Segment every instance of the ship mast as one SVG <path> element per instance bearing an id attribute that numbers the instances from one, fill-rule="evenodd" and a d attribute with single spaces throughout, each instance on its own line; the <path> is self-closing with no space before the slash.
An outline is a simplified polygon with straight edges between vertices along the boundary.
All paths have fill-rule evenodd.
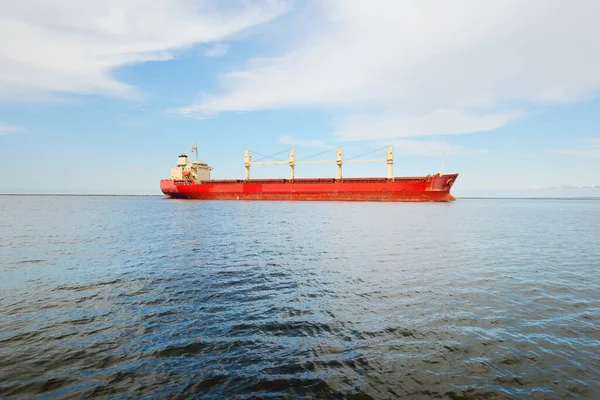
<path id="1" fill-rule="evenodd" d="M 389 145 L 387 153 L 388 174 L 388 179 L 393 180 L 393 145 Z"/>
<path id="2" fill-rule="evenodd" d="M 295 149 L 293 148 L 291 149 L 290 150 L 289 157 L 290 173 L 290 179 L 293 180 L 295 176 L 294 172 L 295 162 Z"/>
<path id="3" fill-rule="evenodd" d="M 444 159 L 445 153 L 446 152 L 442 151 L 442 168 L 441 170 L 443 176 L 444 174 Z"/>
<path id="4" fill-rule="evenodd" d="M 342 166 L 343 162 L 342 157 L 342 147 L 339 147 L 337 153 L 336 161 L 338 166 L 338 179 L 342 179 Z"/>
<path id="5" fill-rule="evenodd" d="M 249 150 L 245 150 L 245 171 L 246 169 L 245 179 L 248 180 L 250 179 L 250 167 L 252 163 L 251 160 L 251 156 Z"/>

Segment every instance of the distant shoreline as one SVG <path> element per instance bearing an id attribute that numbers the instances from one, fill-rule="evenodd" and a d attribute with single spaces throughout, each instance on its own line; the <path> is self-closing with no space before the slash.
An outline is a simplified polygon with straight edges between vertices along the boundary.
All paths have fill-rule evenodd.
<path id="1" fill-rule="evenodd" d="M 30 194 L 8 193 L 0 193 L 0 196 L 11 196 L 15 197 L 17 196 L 50 197 L 167 197 L 163 194 L 41 194 Z M 591 200 L 600 201 L 600 198 L 596 197 L 493 197 L 471 196 L 460 197 L 455 196 L 457 200 L 493 200 L 497 199 L 506 200 Z"/>
<path id="2" fill-rule="evenodd" d="M 454 197 L 458 200 L 469 200 L 474 199 L 481 200 L 479 199 L 486 200 L 498 199 L 509 200 L 594 200 L 598 201 L 600 198 L 594 197 L 475 197 L 471 196 L 465 197 Z"/>

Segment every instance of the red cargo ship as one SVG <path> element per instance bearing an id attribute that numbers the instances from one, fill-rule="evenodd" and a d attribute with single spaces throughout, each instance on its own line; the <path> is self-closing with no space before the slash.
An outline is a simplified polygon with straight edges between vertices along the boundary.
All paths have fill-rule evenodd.
<path id="1" fill-rule="evenodd" d="M 390 202 L 422 202 L 431 201 L 444 202 L 456 200 L 449 192 L 459 174 L 439 174 L 415 177 L 393 177 L 393 146 L 388 147 L 387 158 L 375 160 L 342 160 L 342 148 L 338 149 L 336 160 L 307 161 L 295 161 L 295 150 L 291 149 L 288 161 L 280 161 L 252 162 L 248 150 L 245 155 L 246 180 L 215 180 L 210 178 L 211 167 L 206 162 L 196 161 L 189 162 L 186 155 L 179 156 L 178 165 L 172 168 L 171 179 L 161 180 L 160 186 L 163 193 L 173 198 L 184 199 L 223 200 L 291 200 L 314 201 L 367 201 Z M 350 162 L 374 162 L 377 161 L 386 161 L 388 165 L 388 178 L 342 178 L 342 164 Z M 298 179 L 294 177 L 294 168 L 296 164 L 334 162 L 338 164 L 338 178 L 304 178 Z M 290 179 L 250 179 L 250 166 L 256 164 L 290 164 Z M 193 145 L 192 150 L 196 152 L 197 159 L 197 147 Z"/>

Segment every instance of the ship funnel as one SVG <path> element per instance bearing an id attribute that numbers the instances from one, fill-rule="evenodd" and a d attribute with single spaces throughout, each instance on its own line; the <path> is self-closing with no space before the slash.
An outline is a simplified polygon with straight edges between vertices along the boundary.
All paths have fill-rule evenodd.
<path id="1" fill-rule="evenodd" d="M 183 154 L 178 157 L 178 167 L 186 166 L 188 163 L 187 155 Z"/>

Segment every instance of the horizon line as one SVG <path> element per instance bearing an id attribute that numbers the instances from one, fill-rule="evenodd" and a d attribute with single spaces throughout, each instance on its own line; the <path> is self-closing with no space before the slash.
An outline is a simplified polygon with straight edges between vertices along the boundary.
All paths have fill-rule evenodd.
<path id="1" fill-rule="evenodd" d="M 26 196 L 49 197 L 169 197 L 163 194 L 98 194 L 90 193 L 86 194 L 70 193 L 0 193 L 0 196 Z M 500 199 L 507 200 L 594 200 L 599 201 L 600 197 L 579 197 L 575 196 L 565 197 L 552 197 L 548 196 L 536 197 L 517 197 L 487 196 L 453 196 L 458 200 L 470 200 L 474 199 L 479 200 L 479 199 L 486 200 Z"/>

